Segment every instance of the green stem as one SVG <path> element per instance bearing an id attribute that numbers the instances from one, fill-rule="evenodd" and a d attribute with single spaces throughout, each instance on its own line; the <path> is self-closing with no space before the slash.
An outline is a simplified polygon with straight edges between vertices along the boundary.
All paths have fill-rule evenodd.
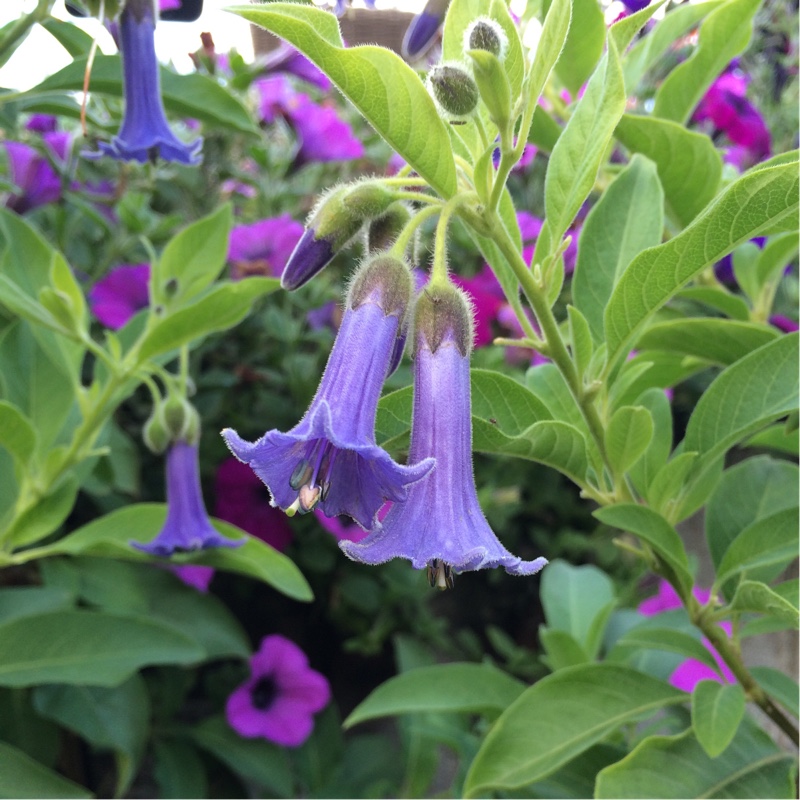
<path id="1" fill-rule="evenodd" d="M 418 229 L 425 220 L 440 213 L 440 208 L 435 206 L 429 206 L 415 214 L 402 230 L 397 239 L 390 249 L 390 253 L 395 256 L 402 258 L 405 254 L 410 244 L 413 237 Z"/>
<path id="2" fill-rule="evenodd" d="M 0 66 L 4 65 L 14 52 L 18 43 L 26 37 L 33 26 L 38 23 L 42 23 L 50 15 L 50 11 L 56 0 L 39 0 L 35 9 L 28 14 L 22 16 L 9 26 L 0 39 Z"/>
<path id="3" fill-rule="evenodd" d="M 448 274 L 446 252 L 447 229 L 451 218 L 459 206 L 474 198 L 473 194 L 458 194 L 452 198 L 444 205 L 436 228 L 433 261 L 431 273 L 431 285 L 448 283 Z"/>

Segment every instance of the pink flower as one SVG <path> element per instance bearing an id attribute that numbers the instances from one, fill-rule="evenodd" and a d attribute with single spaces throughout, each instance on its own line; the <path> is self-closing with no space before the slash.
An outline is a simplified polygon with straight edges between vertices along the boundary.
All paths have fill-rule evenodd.
<path id="1" fill-rule="evenodd" d="M 149 305 L 149 292 L 148 287 L 150 268 L 146 263 L 136 265 L 122 265 L 111 270 L 108 275 L 96 283 L 88 293 L 90 308 L 95 317 L 104 325 L 115 330 L 123 327 L 134 314 Z"/>
<path id="2" fill-rule="evenodd" d="M 231 267 L 232 278 L 237 279 L 254 274 L 279 277 L 282 273 L 290 255 L 303 233 L 303 225 L 293 220 L 287 213 L 276 218 L 269 218 L 251 224 L 237 225 L 231 230 L 228 257 Z"/>
<path id="3" fill-rule="evenodd" d="M 215 571 L 213 567 L 201 565 L 174 565 L 170 567 L 171 571 L 175 573 L 179 579 L 189 586 L 203 593 L 207 592 Z"/>
<path id="4" fill-rule="evenodd" d="M 273 635 L 263 638 L 260 649 L 250 658 L 251 677 L 231 694 L 226 705 L 226 715 L 229 725 L 244 738 L 263 738 L 283 746 L 296 747 L 306 741 L 313 729 L 313 714 L 326 706 L 330 699 L 330 687 L 325 677 L 309 667 L 307 657 L 297 645 L 280 635 Z"/>

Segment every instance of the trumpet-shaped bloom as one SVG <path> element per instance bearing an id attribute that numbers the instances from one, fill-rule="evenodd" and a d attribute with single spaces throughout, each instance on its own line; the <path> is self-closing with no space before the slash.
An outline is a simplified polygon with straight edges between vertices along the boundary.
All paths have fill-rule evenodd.
<path id="1" fill-rule="evenodd" d="M 308 512 L 318 505 L 326 516 L 349 515 L 367 530 L 375 524 L 378 511 L 386 500 L 401 502 L 406 499 L 409 485 L 423 478 L 433 466 L 430 458 L 412 466 L 399 466 L 376 442 L 374 433 L 377 405 L 411 293 L 411 277 L 405 265 L 399 273 L 396 260 L 380 256 L 366 265 L 353 283 L 342 322 L 317 393 L 302 420 L 286 434 L 273 429 L 253 444 L 244 440 L 232 429 L 223 430 L 223 435 L 233 454 L 252 468 L 270 490 L 273 503 L 291 514 Z"/>
<path id="2" fill-rule="evenodd" d="M 429 477 L 411 487 L 406 502 L 393 505 L 383 523 L 361 542 L 341 541 L 339 546 L 348 557 L 364 563 L 379 564 L 398 557 L 410 560 L 416 569 L 427 567 L 431 585 L 451 586 L 454 573 L 500 566 L 516 576 L 537 573 L 548 562 L 543 558 L 524 561 L 508 552 L 494 535 L 480 508 L 473 476 L 469 356 L 471 334 L 466 300 L 453 288 L 435 298 L 434 288 L 425 292 L 418 302 L 415 363 L 413 416 L 409 460 L 414 464 L 433 456 L 437 464 Z"/>
<path id="3" fill-rule="evenodd" d="M 176 552 L 184 552 L 217 547 L 235 547 L 245 543 L 245 539 L 232 540 L 220 535 L 212 525 L 204 507 L 199 476 L 198 446 L 182 441 L 176 441 L 169 448 L 166 458 L 167 498 L 168 509 L 166 521 L 160 533 L 149 543 L 130 542 L 134 547 L 152 555 L 169 556 Z"/>
<path id="4" fill-rule="evenodd" d="M 100 152 L 121 160 L 144 163 L 160 157 L 164 160 L 193 165 L 200 162 L 201 137 L 186 145 L 179 140 L 170 128 L 165 115 L 160 92 L 159 68 L 154 47 L 155 13 L 152 0 L 128 0 L 121 15 L 119 28 L 120 46 L 122 56 L 125 108 L 123 121 L 119 132 L 110 143 L 100 143 Z"/>
<path id="5" fill-rule="evenodd" d="M 325 677 L 309 667 L 307 657 L 297 645 L 280 635 L 272 635 L 264 638 L 259 649 L 250 659 L 251 677 L 230 695 L 226 705 L 226 715 L 229 725 L 242 736 L 250 738 L 263 738 L 283 746 L 295 747 L 301 745 L 313 731 L 313 714 L 326 706 L 330 699 L 330 687 Z"/>

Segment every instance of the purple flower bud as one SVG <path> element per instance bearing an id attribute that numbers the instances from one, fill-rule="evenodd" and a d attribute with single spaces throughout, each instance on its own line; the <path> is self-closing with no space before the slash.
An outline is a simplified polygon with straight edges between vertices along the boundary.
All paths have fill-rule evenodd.
<path id="1" fill-rule="evenodd" d="M 446 0 L 430 0 L 424 9 L 413 18 L 405 34 L 401 49 L 403 57 L 410 60 L 418 58 L 430 47 L 435 39 L 443 20 L 447 4 Z"/>
<path id="2" fill-rule="evenodd" d="M 376 444 L 374 428 L 380 393 L 411 298 L 412 280 L 409 268 L 400 260 L 382 254 L 365 262 L 352 282 L 343 319 L 317 393 L 302 420 L 286 434 L 273 429 L 253 444 L 242 439 L 231 428 L 222 433 L 234 456 L 250 466 L 270 490 L 273 503 L 291 514 L 308 512 L 318 505 L 326 516 L 349 515 L 367 530 L 374 526 L 379 509 L 386 500 L 401 502 L 407 497 L 408 486 L 423 478 L 433 466 L 431 458 L 411 466 L 398 465 Z"/>
<path id="3" fill-rule="evenodd" d="M 133 160 L 143 163 L 160 157 L 164 160 L 194 165 L 200 162 L 201 137 L 185 145 L 174 135 L 167 122 L 161 98 L 159 72 L 154 46 L 155 14 L 152 0 L 127 0 L 120 18 L 119 31 L 123 70 L 125 108 L 123 121 L 119 132 L 110 143 L 99 143 L 100 152 L 117 159 L 127 161 Z"/>
<path id="4" fill-rule="evenodd" d="M 537 573 L 547 562 L 545 558 L 523 561 L 506 550 L 492 532 L 479 506 L 473 475 L 469 358 L 471 321 L 467 301 L 459 290 L 450 286 L 427 288 L 419 299 L 415 313 L 414 405 L 409 459 L 412 464 L 434 457 L 437 465 L 429 477 L 411 486 L 406 502 L 393 505 L 384 522 L 361 542 L 340 542 L 339 546 L 348 557 L 367 564 L 379 564 L 398 557 L 408 559 L 416 569 L 427 568 L 430 584 L 445 588 L 452 585 L 454 573 L 499 566 L 518 576 Z"/>
<path id="5" fill-rule="evenodd" d="M 188 552 L 215 547 L 237 547 L 245 543 L 246 539 L 231 540 L 218 533 L 211 523 L 204 506 L 200 484 L 198 447 L 183 441 L 176 441 L 169 448 L 166 459 L 167 499 L 168 508 L 166 521 L 160 533 L 150 543 L 129 542 L 134 547 L 151 555 L 169 556 L 176 552 Z"/>
<path id="6" fill-rule="evenodd" d="M 43 133 L 42 140 L 49 158 L 44 156 L 36 149 L 22 142 L 8 141 L 3 143 L 6 149 L 11 180 L 21 190 L 8 199 L 7 206 L 18 213 L 22 214 L 39 206 L 58 201 L 62 192 L 62 180 L 51 164 L 50 159 L 57 165 L 66 165 L 71 137 L 67 132 L 52 131 Z"/>

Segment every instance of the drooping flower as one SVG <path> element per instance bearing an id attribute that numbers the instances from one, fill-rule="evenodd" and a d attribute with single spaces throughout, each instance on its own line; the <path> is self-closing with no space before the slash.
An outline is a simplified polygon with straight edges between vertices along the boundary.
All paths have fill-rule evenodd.
<path id="1" fill-rule="evenodd" d="M 265 219 L 254 223 L 234 226 L 230 234 L 228 260 L 231 265 L 231 277 L 236 280 L 253 274 L 279 277 L 282 273 L 289 257 L 303 234 L 303 225 L 295 221 L 286 213 L 278 217 Z"/>
<path id="2" fill-rule="evenodd" d="M 449 0 L 428 0 L 423 10 L 413 17 L 404 36 L 401 50 L 403 57 L 409 60 L 413 60 L 422 56 L 433 43 L 436 38 L 449 4 Z"/>
<path id="3" fill-rule="evenodd" d="M 456 287 L 433 285 L 426 289 L 418 300 L 415 314 L 414 399 L 409 461 L 413 464 L 433 457 L 437 463 L 430 476 L 411 487 L 406 501 L 393 505 L 383 523 L 360 543 L 343 541 L 338 545 L 349 558 L 368 564 L 379 564 L 394 558 L 407 558 L 416 569 L 428 568 L 429 582 L 442 588 L 452 585 L 454 573 L 500 566 L 513 575 L 529 575 L 538 572 L 547 562 L 545 558 L 523 561 L 506 550 L 493 533 L 479 505 L 473 475 L 469 355 L 472 335 L 467 301 Z"/>
<path id="4" fill-rule="evenodd" d="M 294 643 L 280 635 L 271 635 L 264 638 L 259 649 L 250 659 L 251 677 L 229 696 L 226 706 L 227 723 L 240 735 L 249 738 L 263 738 L 283 746 L 294 747 L 301 745 L 313 731 L 313 714 L 323 709 L 330 700 L 330 687 L 325 677 L 310 667 L 305 653 Z"/>
<path id="5" fill-rule="evenodd" d="M 110 143 L 99 143 L 100 152 L 120 160 L 144 162 L 154 161 L 159 157 L 166 161 L 173 161 L 191 165 L 199 163 L 202 139 L 198 138 L 188 144 L 180 141 L 169 127 L 161 100 L 159 70 L 154 44 L 154 37 L 156 17 L 153 0 L 127 0 L 120 17 L 119 32 L 123 69 L 125 109 L 122 125 L 119 132 Z"/>
<path id="6" fill-rule="evenodd" d="M 215 499 L 214 516 L 236 526 L 267 543 L 277 550 L 284 551 L 292 540 L 292 531 L 286 520 L 286 516 L 270 505 L 268 494 L 262 482 L 248 466 L 232 457 L 224 460 L 217 469 L 215 479 Z"/>
<path id="7" fill-rule="evenodd" d="M 166 521 L 160 533 L 149 543 L 131 542 L 132 546 L 151 555 L 168 556 L 176 552 L 188 552 L 215 547 L 236 547 L 245 543 L 245 539 L 232 540 L 220 535 L 212 525 L 205 509 L 200 484 L 198 446 L 184 441 L 175 441 L 169 447 L 166 458 L 167 503 L 168 507 Z"/>
<path id="8" fill-rule="evenodd" d="M 302 420 L 286 434 L 272 429 L 255 443 L 245 441 L 229 428 L 222 433 L 234 456 L 251 467 L 271 491 L 273 503 L 290 513 L 311 511 L 317 504 L 327 516 L 350 515 L 366 530 L 372 527 L 385 500 L 404 501 L 410 485 L 424 477 L 433 466 L 430 458 L 412 466 L 398 466 L 375 441 L 375 423 L 378 399 L 411 296 L 411 275 L 406 264 L 387 255 L 378 255 L 364 263 L 351 285 L 342 322 L 316 395 Z"/>
<path id="9" fill-rule="evenodd" d="M 42 134 L 42 143 L 46 154 L 23 142 L 10 141 L 2 142 L 7 154 L 10 179 L 20 191 L 11 194 L 5 204 L 20 215 L 39 206 L 58 201 L 62 193 L 62 180 L 50 162 L 62 166 L 66 164 L 71 137 L 67 132 L 48 131 Z"/>
<path id="10" fill-rule="evenodd" d="M 505 303 L 505 296 L 495 274 L 486 263 L 479 273 L 469 278 L 454 276 L 452 281 L 469 295 L 474 312 L 474 347 L 483 347 L 490 344 L 496 336 L 492 325 L 496 323 L 499 311 Z"/>
<path id="11" fill-rule="evenodd" d="M 150 267 L 146 263 L 137 265 L 122 265 L 113 269 L 90 289 L 88 296 L 90 308 L 95 317 L 104 325 L 115 330 L 123 327 L 132 316 L 149 305 L 149 287 Z"/>
<path id="12" fill-rule="evenodd" d="M 702 680 L 713 680 L 720 683 L 733 683 L 737 680 L 710 642 L 705 638 L 701 641 L 717 663 L 719 672 L 697 659 L 687 659 L 674 670 L 669 679 L 670 684 L 681 690 L 691 693 L 698 682 Z M 643 601 L 637 609 L 647 617 L 683 607 L 681 601 L 676 591 L 668 581 L 660 580 L 658 587 L 657 594 Z M 710 591 L 696 586 L 693 590 L 694 597 L 701 604 L 707 603 L 710 597 Z M 732 634 L 731 622 L 721 621 L 720 626 L 729 638 Z"/>

